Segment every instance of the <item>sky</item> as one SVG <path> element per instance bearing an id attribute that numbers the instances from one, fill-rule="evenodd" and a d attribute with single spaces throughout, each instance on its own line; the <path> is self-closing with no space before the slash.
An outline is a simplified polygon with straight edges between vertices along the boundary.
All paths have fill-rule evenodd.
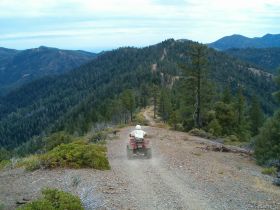
<path id="1" fill-rule="evenodd" d="M 141 47 L 155 44 L 170 38 L 179 39 L 188 39 L 204 43 L 210 43 L 224 36 L 235 34 L 241 34 L 250 37 L 259 37 L 268 33 L 275 34 L 280 34 L 280 0 L 0 0 L 0 47 L 19 49 L 35 48 L 41 45 L 66 49 L 78 49 L 96 52 L 127 46 Z"/>

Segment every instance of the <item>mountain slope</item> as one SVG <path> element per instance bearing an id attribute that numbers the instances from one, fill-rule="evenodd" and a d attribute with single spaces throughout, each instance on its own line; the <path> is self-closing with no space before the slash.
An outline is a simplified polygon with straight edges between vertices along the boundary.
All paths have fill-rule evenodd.
<path id="1" fill-rule="evenodd" d="M 267 34 L 262 37 L 249 38 L 241 35 L 237 35 L 235 34 L 233 35 L 224 37 L 212 43 L 208 44 L 209 47 L 220 50 L 224 50 L 232 48 L 263 48 L 280 47 L 280 34 L 274 34 L 276 35 L 271 34 Z"/>
<path id="2" fill-rule="evenodd" d="M 162 84 L 172 81 L 182 73 L 178 65 L 189 61 L 189 56 L 184 56 L 188 51 L 190 45 L 197 44 L 189 41 L 180 41 L 168 40 L 160 44 L 139 49 L 135 48 L 123 48 L 102 54 L 88 64 L 84 65 L 79 68 L 64 75 L 53 77 L 46 77 L 28 84 L 0 99 L 0 145 L 11 148 L 28 140 L 34 136 L 53 131 L 62 130 L 66 130 L 70 132 L 79 134 L 86 131 L 96 122 L 111 122 L 123 113 L 114 99 L 125 89 L 134 89 L 139 90 L 142 85 L 150 86 L 155 83 Z M 211 49 L 208 49 L 209 67 L 209 73 L 211 77 L 216 83 L 218 88 L 221 89 L 229 84 L 235 89 L 241 85 L 245 90 L 244 95 L 249 98 L 255 93 L 257 94 L 263 103 L 263 107 L 266 112 L 270 114 L 275 107 L 271 94 L 275 89 L 272 82 L 272 76 L 258 69 L 252 65 L 243 62 Z"/>
<path id="3" fill-rule="evenodd" d="M 62 50 L 54 48 L 42 47 L 31 49 L 20 51 L 0 48 L 0 91 L 4 92 L 12 88 L 17 87 L 23 84 L 47 75 L 55 75 L 63 73 L 79 66 L 89 61 L 95 57 L 95 54 L 82 51 L 78 51 Z"/>
<path id="4" fill-rule="evenodd" d="M 6 60 L 7 59 L 8 59 L 13 56 L 17 53 L 19 52 L 16 50 L 4 48 L 0 47 L 0 61 L 2 62 Z"/>
<path id="5" fill-rule="evenodd" d="M 277 73 L 277 69 L 280 68 L 280 48 L 267 48 L 261 49 L 252 48 L 248 48 L 244 49 L 229 49 L 223 52 L 238 58 L 244 61 L 249 62 L 258 66 L 263 69 L 267 70 L 268 72 L 273 74 Z"/>

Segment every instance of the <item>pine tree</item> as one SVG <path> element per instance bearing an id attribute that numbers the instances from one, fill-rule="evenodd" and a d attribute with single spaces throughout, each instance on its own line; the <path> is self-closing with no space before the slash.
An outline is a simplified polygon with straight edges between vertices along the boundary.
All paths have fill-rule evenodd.
<path id="1" fill-rule="evenodd" d="M 163 89 L 160 94 L 159 107 L 159 113 L 161 116 L 163 121 L 166 122 L 169 120 L 172 109 L 172 107 L 170 99 L 171 98 L 170 95 L 166 89 Z"/>
<path id="2" fill-rule="evenodd" d="M 275 79 L 275 81 L 279 88 L 280 89 L 280 68 L 278 71 L 278 75 Z M 280 91 L 279 89 L 278 91 L 274 93 L 274 95 L 280 104 Z"/>
<path id="3" fill-rule="evenodd" d="M 210 99 L 212 98 L 211 93 L 212 95 L 211 89 L 212 90 L 211 86 L 208 80 L 207 67 L 207 51 L 204 45 L 193 45 L 190 50 L 189 54 L 191 62 L 187 67 L 185 66 L 182 67 L 184 75 L 183 79 L 186 97 L 185 96 L 186 102 L 186 109 L 190 111 L 187 112 L 192 112 L 191 114 L 193 119 L 193 123 L 195 127 L 202 128 L 202 123 L 203 113 L 207 112 L 207 107 L 210 103 Z"/>
<path id="4" fill-rule="evenodd" d="M 260 104 L 258 100 L 256 95 L 254 95 L 252 99 L 252 103 L 249 111 L 250 119 L 250 126 L 252 135 L 255 136 L 259 133 L 259 128 L 262 126 L 264 119 L 263 113 L 261 109 Z"/>
<path id="5" fill-rule="evenodd" d="M 255 147 L 255 156 L 256 158 L 258 163 L 263 165 L 265 164 L 269 164 L 272 162 L 278 161 L 279 163 L 280 157 L 280 122 L 280 110 L 279 110 L 275 112 L 273 117 L 267 119 L 263 126 L 260 130 L 260 134 L 257 137 Z M 279 69 L 279 74 L 276 78 L 275 81 L 279 88 L 279 90 L 275 93 L 274 94 L 279 101 L 280 103 L 280 71 Z"/>
<path id="6" fill-rule="evenodd" d="M 236 117 L 233 106 L 232 104 L 227 104 L 221 101 L 220 101 L 215 104 L 215 108 L 216 118 L 218 122 L 218 123 L 221 127 L 222 128 L 220 132 L 221 132 L 222 135 L 233 135 L 236 127 Z"/>
<path id="7" fill-rule="evenodd" d="M 148 105 L 148 101 L 149 93 L 147 85 L 143 84 L 142 86 L 141 84 L 140 91 L 140 101 L 139 99 L 140 104 L 139 105 L 144 108 Z"/>
<path id="8" fill-rule="evenodd" d="M 133 118 L 133 112 L 135 108 L 135 97 L 133 92 L 131 91 L 133 90 L 126 90 L 122 93 L 121 97 L 122 103 L 125 109 L 129 112 L 130 116 L 130 119 L 132 122 Z"/>
<path id="9" fill-rule="evenodd" d="M 231 90 L 229 86 L 228 86 L 224 89 L 222 97 L 222 101 L 227 104 L 230 104 L 232 101 L 232 95 Z"/>
<path id="10" fill-rule="evenodd" d="M 244 141 L 245 141 L 249 140 L 250 136 L 248 128 L 249 126 L 247 120 L 246 122 L 245 113 L 245 100 L 242 87 L 239 87 L 236 98 L 235 106 L 237 118 L 237 123 L 236 134 L 239 138 L 239 140 Z"/>
<path id="11" fill-rule="evenodd" d="M 154 109 L 154 119 L 156 119 L 156 117 L 158 102 L 159 89 L 157 85 L 153 85 L 152 88 L 153 105 Z"/>
<path id="12" fill-rule="evenodd" d="M 240 87 L 239 87 L 236 99 L 236 105 L 235 103 L 237 115 L 237 121 L 238 125 L 241 125 L 244 120 L 244 113 L 245 103 L 245 99 L 243 95 L 243 89 Z"/>
<path id="13" fill-rule="evenodd" d="M 264 124 L 260 131 L 260 134 L 257 136 L 255 148 L 255 155 L 258 163 L 261 164 L 267 164 L 272 161 L 276 160 L 279 161 L 280 159 L 280 140 L 279 142 L 280 136 L 280 113 L 279 111 L 275 113 L 273 117 L 269 118 Z"/>

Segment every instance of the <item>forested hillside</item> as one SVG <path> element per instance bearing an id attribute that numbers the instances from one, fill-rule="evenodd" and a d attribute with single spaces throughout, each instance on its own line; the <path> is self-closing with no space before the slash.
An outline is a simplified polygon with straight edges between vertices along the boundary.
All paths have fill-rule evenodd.
<path id="1" fill-rule="evenodd" d="M 51 132 L 64 130 L 70 133 L 77 135 L 85 133 L 97 122 L 106 122 L 117 123 L 129 121 L 136 108 L 146 106 L 150 98 L 157 99 L 160 111 L 164 114 L 165 104 L 174 111 L 186 108 L 184 104 L 186 98 L 182 97 L 186 90 L 182 82 L 192 72 L 188 67 L 192 57 L 190 53 L 192 48 L 199 47 L 204 51 L 204 57 L 207 61 L 205 67 L 209 75 L 206 79 L 212 92 L 211 98 L 208 102 L 209 110 L 214 107 L 214 102 L 221 97 L 223 90 L 227 87 L 231 94 L 239 96 L 241 102 L 247 104 L 246 100 L 257 96 L 265 113 L 271 114 L 275 108 L 275 102 L 270 94 L 276 90 L 271 75 L 261 71 L 255 67 L 225 54 L 190 41 L 180 41 L 168 40 L 159 44 L 143 48 L 122 48 L 104 53 L 89 63 L 80 67 L 65 75 L 42 78 L 31 83 L 24 85 L 19 89 L 0 99 L 0 145 L 11 149 L 29 140 L 36 135 L 45 135 Z M 173 121 L 177 122 L 176 112 L 169 112 L 166 120 L 170 120 L 170 115 L 173 114 Z M 166 103 L 162 103 L 165 98 L 172 100 Z M 202 120 L 201 126 L 205 126 L 206 120 Z M 187 117 L 193 113 L 185 112 Z M 189 129 L 185 123 L 185 129 Z"/>
<path id="2" fill-rule="evenodd" d="M 71 70 L 93 59 L 96 55 L 92 53 L 81 51 L 62 50 L 54 48 L 42 47 L 31 49 L 21 51 L 3 48 L 0 48 L 0 94 L 3 94 L 14 88 L 18 87 L 23 84 L 47 75 L 57 75 Z"/>
<path id="3" fill-rule="evenodd" d="M 263 69 L 269 72 L 269 73 L 276 74 L 278 69 L 280 68 L 280 48 L 266 48 L 262 49 L 252 48 L 247 48 L 245 49 L 229 49 L 225 51 L 228 54 L 238 58 L 246 62 L 248 62 L 254 64 L 262 69 Z"/>
<path id="4" fill-rule="evenodd" d="M 209 44 L 210 47 L 220 50 L 225 50 L 233 48 L 265 48 L 280 47 L 280 34 L 267 34 L 262 37 L 249 38 L 245 36 L 235 34 L 233 35 L 224 37 L 214 42 Z"/>

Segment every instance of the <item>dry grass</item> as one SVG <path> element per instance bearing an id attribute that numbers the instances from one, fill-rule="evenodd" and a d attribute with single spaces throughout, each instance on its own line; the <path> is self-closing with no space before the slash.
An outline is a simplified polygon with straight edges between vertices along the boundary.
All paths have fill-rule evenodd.
<path id="1" fill-rule="evenodd" d="M 277 195 L 280 196 L 280 191 L 279 187 L 272 185 L 273 184 L 257 177 L 255 177 L 253 187 L 258 190 L 264 192 L 272 193 Z"/>

